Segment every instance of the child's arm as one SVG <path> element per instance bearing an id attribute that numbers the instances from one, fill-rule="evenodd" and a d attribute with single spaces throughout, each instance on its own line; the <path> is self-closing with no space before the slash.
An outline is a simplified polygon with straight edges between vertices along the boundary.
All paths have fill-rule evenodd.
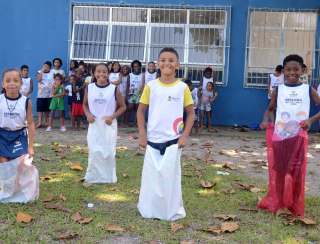
<path id="1" fill-rule="evenodd" d="M 314 88 L 311 88 L 311 95 L 312 99 L 316 105 L 319 105 L 320 103 L 320 98 L 317 92 Z"/>
<path id="2" fill-rule="evenodd" d="M 28 100 L 27 113 L 27 122 L 28 140 L 28 154 L 31 156 L 35 155 L 34 154 L 34 148 L 33 148 L 35 132 L 35 127 L 32 115 L 32 104 L 30 99 Z"/>
<path id="3" fill-rule="evenodd" d="M 123 97 L 118 88 L 116 88 L 116 92 L 117 110 L 110 116 L 105 118 L 105 122 L 109 125 L 111 125 L 113 120 L 117 118 L 125 112 L 126 108 L 125 101 Z"/>
<path id="4" fill-rule="evenodd" d="M 274 113 L 276 106 L 277 93 L 277 89 L 274 89 L 271 96 L 271 100 L 266 111 L 265 111 L 262 123 L 261 122 L 260 126 L 262 129 L 266 129 L 269 122 L 274 122 Z"/>
<path id="5" fill-rule="evenodd" d="M 145 148 L 147 145 L 147 135 L 145 127 L 145 112 L 148 107 L 148 105 L 141 103 L 140 103 L 138 107 L 137 114 L 137 120 L 139 135 L 139 145 L 141 148 Z"/>
<path id="6" fill-rule="evenodd" d="M 28 94 L 27 92 L 27 96 L 31 95 L 33 92 L 33 81 L 34 80 L 30 79 L 30 88 Z"/>
<path id="7" fill-rule="evenodd" d="M 187 112 L 187 117 L 184 130 L 183 133 L 179 139 L 178 144 L 179 148 L 181 148 L 185 146 L 186 144 L 191 131 L 194 123 L 195 114 L 194 113 L 193 104 L 190 105 L 186 107 L 185 108 L 186 114 Z"/>
<path id="8" fill-rule="evenodd" d="M 83 103 L 83 109 L 89 123 L 93 123 L 95 120 L 95 116 L 90 112 L 88 104 L 88 88 L 86 88 L 85 91 Z"/>

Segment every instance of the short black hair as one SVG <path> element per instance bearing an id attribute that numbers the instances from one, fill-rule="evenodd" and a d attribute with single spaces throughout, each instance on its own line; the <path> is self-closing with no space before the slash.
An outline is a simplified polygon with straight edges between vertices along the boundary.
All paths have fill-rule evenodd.
<path id="1" fill-rule="evenodd" d="M 299 63 L 301 67 L 303 67 L 304 61 L 302 57 L 296 54 L 293 54 L 286 56 L 283 61 L 283 67 L 289 62 L 294 61 Z"/>
<path id="2" fill-rule="evenodd" d="M 52 65 L 51 61 L 48 61 L 44 62 L 44 65 L 48 65 L 51 69 Z"/>
<path id="3" fill-rule="evenodd" d="M 79 64 L 77 60 L 72 60 L 71 59 L 70 64 L 73 63 L 74 63 L 75 69 L 78 68 Z"/>
<path id="4" fill-rule="evenodd" d="M 28 69 L 29 71 L 29 69 L 28 65 L 25 65 L 25 64 L 21 66 L 20 68 L 21 72 L 23 69 Z"/>
<path id="5" fill-rule="evenodd" d="M 160 52 L 158 57 L 160 57 L 161 54 L 165 52 L 173 53 L 177 58 L 179 61 L 179 54 L 178 53 L 174 48 L 170 47 L 167 47 L 163 48 Z"/>
<path id="6" fill-rule="evenodd" d="M 203 73 L 207 73 L 208 72 L 213 73 L 213 69 L 210 67 L 206 67 L 203 72 Z"/>
<path id="7" fill-rule="evenodd" d="M 303 63 L 302 66 L 302 68 L 307 68 L 307 65 Z"/>
<path id="8" fill-rule="evenodd" d="M 59 78 L 62 82 L 64 79 L 64 77 L 59 73 L 55 74 L 54 75 L 54 79 Z"/>
<path id="9" fill-rule="evenodd" d="M 184 79 L 184 83 L 188 85 L 188 86 L 192 85 L 192 81 L 190 79 L 186 79 L 185 81 Z"/>
<path id="10" fill-rule="evenodd" d="M 154 61 L 150 61 L 149 63 L 148 61 L 148 66 L 150 64 L 154 64 L 155 66 L 155 62 Z"/>
<path id="11" fill-rule="evenodd" d="M 275 71 L 280 72 L 283 70 L 283 66 L 281 65 L 277 65 L 275 69 Z"/>
<path id="12" fill-rule="evenodd" d="M 61 59 L 57 57 L 52 60 L 53 65 L 55 61 L 59 61 L 60 62 L 60 66 L 64 65 L 63 64 Z"/>
<path id="13" fill-rule="evenodd" d="M 138 60 L 134 60 L 133 62 L 132 60 L 131 67 L 133 70 L 133 65 L 136 64 L 137 64 L 141 67 L 142 67 L 142 63 Z"/>

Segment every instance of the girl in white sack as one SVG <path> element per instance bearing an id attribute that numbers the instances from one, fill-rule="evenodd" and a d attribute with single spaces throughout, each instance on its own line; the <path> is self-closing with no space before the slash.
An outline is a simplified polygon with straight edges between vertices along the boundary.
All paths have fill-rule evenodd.
<path id="1" fill-rule="evenodd" d="M 9 69 L 3 72 L 2 85 L 4 93 L 0 95 L 0 202 L 6 203 L 9 202 L 27 202 L 32 201 L 38 198 L 39 190 L 39 179 L 37 169 L 31 164 L 34 153 L 33 144 L 34 140 L 35 128 L 32 116 L 32 104 L 30 99 L 20 94 L 22 83 L 19 71 L 15 69 Z"/>
<path id="2" fill-rule="evenodd" d="M 113 84 L 109 82 L 108 77 L 109 74 L 108 67 L 102 63 L 97 65 L 94 74 L 96 82 L 88 85 L 85 92 L 83 106 L 85 114 L 89 123 L 87 138 L 89 151 L 87 171 L 85 177 L 85 182 L 90 183 L 113 183 L 117 182 L 115 157 L 116 151 L 117 129 L 117 118 L 127 109 L 124 100 L 119 89 Z"/>

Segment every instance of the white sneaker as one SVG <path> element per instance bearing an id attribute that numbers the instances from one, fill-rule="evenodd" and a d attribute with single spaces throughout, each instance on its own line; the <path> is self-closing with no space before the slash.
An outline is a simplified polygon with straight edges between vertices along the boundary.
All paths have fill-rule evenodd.
<path id="1" fill-rule="evenodd" d="M 52 128 L 49 126 L 48 128 L 47 126 L 46 132 L 51 132 Z"/>
<path id="2" fill-rule="evenodd" d="M 66 130 L 66 129 L 63 125 L 60 129 L 61 132 L 65 132 Z"/>

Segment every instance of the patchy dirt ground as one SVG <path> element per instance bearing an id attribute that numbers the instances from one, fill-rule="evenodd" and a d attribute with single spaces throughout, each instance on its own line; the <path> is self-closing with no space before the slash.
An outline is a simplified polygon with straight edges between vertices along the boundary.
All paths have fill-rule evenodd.
<path id="1" fill-rule="evenodd" d="M 266 150 L 265 145 L 264 132 L 260 131 L 246 131 L 242 132 L 238 129 L 220 127 L 217 132 L 212 133 L 202 132 L 199 136 L 192 135 L 187 146 L 183 151 L 183 159 L 198 159 L 203 160 L 210 164 L 215 164 L 220 167 L 222 172 L 228 172 L 234 174 L 243 174 L 267 182 L 267 173 Z M 306 185 L 306 191 L 308 195 L 316 196 L 320 196 L 320 135 L 316 134 L 310 134 L 309 143 L 309 149 Z M 37 143 L 44 144 L 49 144 L 52 142 L 58 142 L 62 144 L 73 144 L 86 145 L 86 130 L 74 131 L 69 129 L 66 133 L 60 132 L 57 128 L 50 132 L 45 132 L 44 129 L 38 129 L 36 139 Z M 138 134 L 136 128 L 119 127 L 118 138 L 118 146 L 124 146 L 132 150 L 138 150 Z"/>

